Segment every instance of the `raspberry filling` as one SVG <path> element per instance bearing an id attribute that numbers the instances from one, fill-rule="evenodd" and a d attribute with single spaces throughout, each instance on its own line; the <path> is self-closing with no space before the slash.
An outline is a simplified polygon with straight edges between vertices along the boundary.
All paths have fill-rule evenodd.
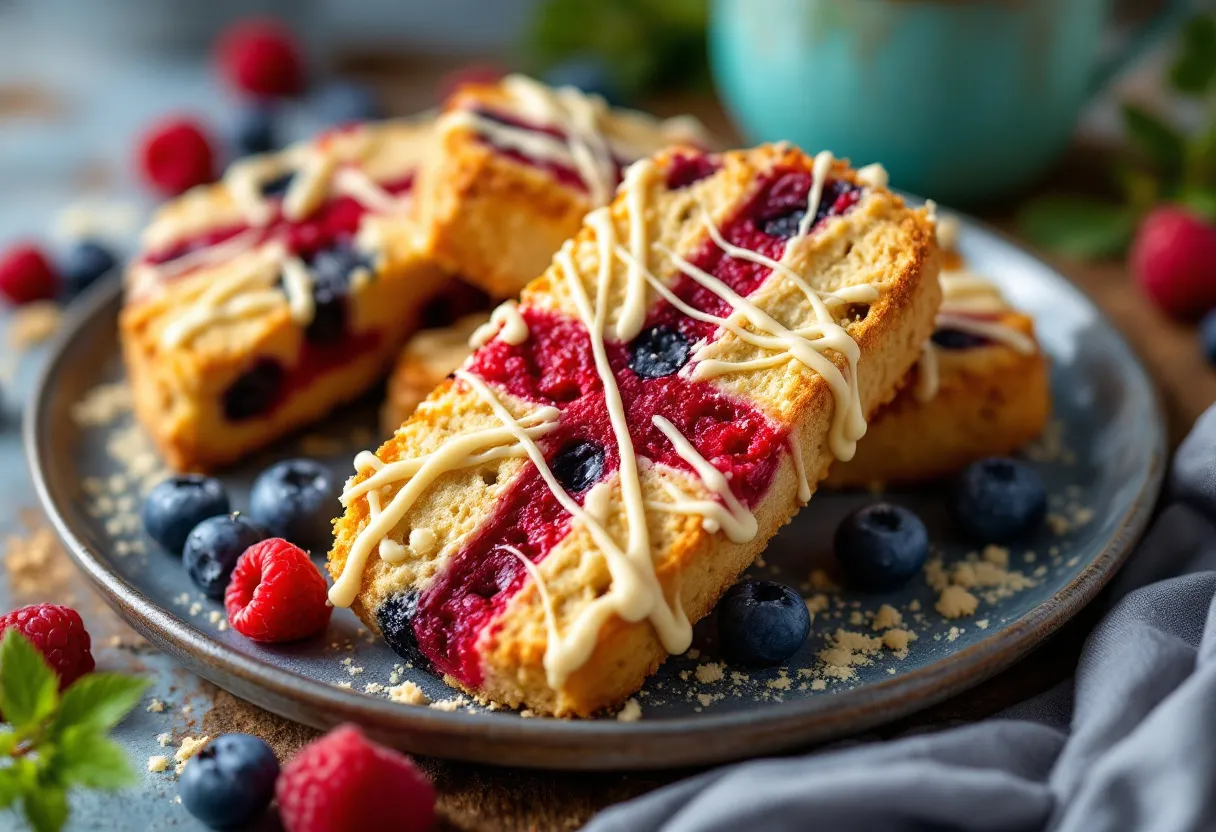
<path id="1" fill-rule="evenodd" d="M 552 160 L 535 158 L 515 149 L 496 144 L 491 137 L 479 134 L 478 140 L 499 155 L 524 165 L 546 171 L 560 183 L 575 190 L 586 192 L 588 188 L 581 175 L 574 167 Z M 547 135 L 565 142 L 568 138 L 565 132 L 556 127 L 531 123 L 514 115 L 486 108 L 479 108 L 473 111 L 482 118 L 510 127 L 525 131 Z M 615 170 L 614 184 L 619 184 L 623 167 L 628 165 L 630 160 L 623 160 L 614 156 Z"/>
<path id="2" fill-rule="evenodd" d="M 158 250 L 145 254 L 141 261 L 154 266 L 167 264 L 189 254 L 217 245 L 256 228 L 258 235 L 255 246 L 274 240 L 283 241 L 291 254 L 307 258 L 322 250 L 353 238 L 369 209 L 350 196 L 338 196 L 331 199 L 306 219 L 298 221 L 287 220 L 281 213 L 280 199 L 275 200 L 275 210 L 271 221 L 261 227 L 245 223 L 234 223 L 180 239 Z M 379 187 L 392 196 L 409 192 L 413 188 L 414 177 L 412 173 L 400 178 L 378 183 Z M 189 274 L 190 269 L 180 274 Z"/>
<path id="3" fill-rule="evenodd" d="M 609 362 L 619 388 L 636 454 L 662 466 L 691 471 L 669 441 L 651 422 L 654 415 L 666 417 L 710 463 L 727 476 L 733 493 L 746 505 L 754 506 L 767 490 L 786 445 L 785 431 L 751 404 L 727 395 L 710 383 L 690 381 L 673 371 L 673 364 L 689 356 L 671 336 L 685 332 L 691 341 L 715 336 L 715 327 L 691 321 L 664 301 L 651 311 L 642 361 L 638 349 L 618 342 L 606 342 Z M 474 687 L 483 680 L 478 646 L 484 636 L 491 637 L 508 601 L 524 583 L 528 574 L 508 545 L 537 563 L 569 533 L 571 519 L 531 464 L 500 495 L 492 516 L 421 595 L 410 622 L 419 649 L 438 670 Z M 495 388 L 538 405 L 554 405 L 563 411 L 559 426 L 539 443 L 555 473 L 570 467 L 580 475 L 574 484 L 590 490 L 582 461 L 596 453 L 594 471 L 602 480 L 618 469 L 620 460 L 587 332 L 581 323 L 528 307 L 521 310 L 529 328 L 529 339 L 516 346 L 495 339 L 476 353 L 469 369 Z M 728 241 L 780 260 L 788 238 L 770 220 L 804 210 L 812 177 L 803 171 L 785 170 L 764 178 L 752 199 L 720 231 Z M 745 296 L 755 291 L 771 273 L 765 266 L 727 256 L 709 239 L 688 260 Z M 730 305 L 686 277 L 675 280 L 677 295 L 696 308 L 725 317 Z M 847 210 L 858 201 L 859 189 L 845 183 L 830 183 L 815 222 Z M 581 503 L 586 490 L 571 493 Z M 578 453 L 572 467 L 571 448 Z"/>

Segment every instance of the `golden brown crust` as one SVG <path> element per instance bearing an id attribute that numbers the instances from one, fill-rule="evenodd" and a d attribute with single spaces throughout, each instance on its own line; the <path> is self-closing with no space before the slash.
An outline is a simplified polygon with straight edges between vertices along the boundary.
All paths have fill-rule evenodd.
<path id="1" fill-rule="evenodd" d="M 441 117 L 435 161 L 423 171 L 418 189 L 423 251 L 437 262 L 499 299 L 516 296 L 528 282 L 544 271 L 560 245 L 578 231 L 584 215 L 596 206 L 587 190 L 566 184 L 541 167 L 508 156 L 494 149 L 469 126 L 446 128 Z M 601 119 L 600 127 L 608 142 L 628 144 L 630 156 L 624 162 L 653 153 L 677 140 L 687 140 L 695 134 L 708 148 L 710 139 L 697 124 L 662 122 L 637 112 L 611 109 Z M 487 109 L 510 114 L 521 106 L 509 93 L 510 79 L 492 84 L 463 85 L 445 104 L 445 113 Z"/>
<path id="2" fill-rule="evenodd" d="M 489 320 L 489 312 L 468 315 L 446 327 L 422 330 L 409 339 L 399 356 L 388 382 L 386 399 L 381 412 L 381 424 L 384 435 L 391 435 L 444 379 L 453 373 L 471 355 L 469 340 L 475 330 Z"/>
<path id="3" fill-rule="evenodd" d="M 795 242 L 784 262 L 822 293 L 868 282 L 879 288 L 879 299 L 841 319 L 861 350 L 859 390 L 863 413 L 870 414 L 892 397 L 931 333 L 939 301 L 938 258 L 931 222 L 924 211 L 912 211 L 885 189 L 870 189 L 854 209 Z M 556 689 L 550 686 L 543 663 L 549 638 L 538 586 L 529 579 L 477 642 L 484 679 L 472 693 L 502 703 L 559 715 L 588 715 L 627 698 L 667 655 L 650 624 L 610 618 L 600 630 L 593 655 Z M 747 543 L 731 543 L 723 534 L 707 532 L 698 517 L 651 510 L 646 515 L 657 575 L 669 601 L 677 598 L 692 621 L 702 617 L 797 509 L 798 480 L 791 456 L 783 455 L 769 488 L 754 509 L 759 532 Z M 413 553 L 401 564 L 389 565 L 373 553 L 362 576 L 362 586 L 353 609 L 375 630 L 375 611 L 384 600 L 403 589 L 423 589 L 493 510 L 497 496 L 528 463 L 510 458 L 475 470 L 464 469 L 443 474 L 396 526 L 395 537 L 422 526 L 433 529 L 444 545 L 434 554 Z M 792 148 L 780 146 L 723 154 L 721 172 L 680 191 L 668 191 L 657 181 L 647 189 L 647 237 L 677 252 L 689 252 L 705 238 L 702 204 L 718 224 L 738 208 L 763 172 L 776 167 L 810 168 L 811 160 Z M 830 464 L 829 429 L 835 400 L 825 378 L 792 361 L 768 370 L 720 377 L 712 382 L 720 391 L 751 401 L 794 436 L 811 484 L 820 481 Z M 536 566 L 551 601 L 559 633 L 611 583 L 605 559 L 581 524 L 577 524 Z M 464 382 L 445 381 L 376 454 L 385 463 L 430 452 L 452 435 L 497 423 Z M 779 320 L 801 320 L 808 314 L 800 292 L 786 281 L 771 279 L 748 298 Z M 566 283 L 554 267 L 526 288 L 521 303 L 577 319 Z M 639 478 L 645 500 L 663 502 L 665 481 L 704 499 L 712 498 L 697 476 L 661 466 L 643 465 Z M 328 566 L 332 576 L 342 575 L 354 541 L 368 517 L 365 501 L 357 499 L 335 523 L 336 541 Z M 588 294 L 594 297 L 598 260 L 595 231 L 585 226 L 574 239 L 572 256 Z M 748 360 L 755 350 L 727 332 L 711 346 L 709 355 L 724 360 Z M 609 505 L 604 526 L 615 540 L 624 539 L 625 521 L 618 488 Z M 610 211 L 619 239 L 625 239 L 630 210 L 619 196 Z M 622 264 L 615 261 L 607 309 L 619 310 Z M 676 272 L 669 257 L 657 255 L 650 266 L 665 281 Z M 503 404 L 517 418 L 535 408 L 499 392 Z M 837 162 L 830 176 L 856 181 L 854 172 Z M 848 368 L 843 356 L 827 353 L 839 368 Z M 660 153 L 656 163 L 661 167 L 670 157 Z"/>

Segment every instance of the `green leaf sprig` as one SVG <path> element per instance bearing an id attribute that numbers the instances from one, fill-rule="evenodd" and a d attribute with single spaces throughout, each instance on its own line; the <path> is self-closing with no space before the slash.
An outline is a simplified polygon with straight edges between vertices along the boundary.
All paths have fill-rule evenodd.
<path id="1" fill-rule="evenodd" d="M 1124 132 L 1134 153 L 1131 159 L 1119 161 L 1111 172 L 1120 196 L 1118 200 L 1103 200 L 1082 196 L 1044 196 L 1026 202 L 1017 219 L 1022 233 L 1036 245 L 1083 260 L 1117 256 L 1125 250 L 1141 218 L 1162 201 L 1183 205 L 1211 222 L 1216 222 L 1216 15 L 1201 12 L 1184 25 L 1168 78 L 1171 90 L 1182 96 L 1194 99 L 1204 113 L 1200 128 L 1187 134 L 1146 109 L 1127 103 L 1121 109 Z"/>
<path id="2" fill-rule="evenodd" d="M 73 787 L 112 790 L 129 786 L 136 778 L 123 750 L 106 735 L 138 703 L 148 683 L 142 679 L 115 673 L 96 672 L 83 676 L 60 695 L 57 677 L 38 650 L 20 633 L 10 628 L 0 642 L 0 710 L 7 725 L 0 732 L 0 810 L 21 811 L 34 832 L 58 832 L 68 818 L 68 791 Z"/>

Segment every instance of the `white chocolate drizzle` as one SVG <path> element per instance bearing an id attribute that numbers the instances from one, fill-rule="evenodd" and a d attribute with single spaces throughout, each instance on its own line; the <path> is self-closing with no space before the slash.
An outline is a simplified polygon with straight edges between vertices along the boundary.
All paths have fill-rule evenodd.
<path id="1" fill-rule="evenodd" d="M 936 328 L 956 330 L 992 341 L 1007 347 L 1022 355 L 1034 355 L 1038 349 L 1035 340 L 1021 331 L 996 320 L 975 316 L 996 315 L 1008 312 L 1010 308 L 994 283 L 968 270 L 942 270 L 939 277 L 943 298 L 935 323 Z M 929 340 L 922 348 L 922 355 L 918 362 L 918 375 L 913 394 L 922 404 L 935 398 L 940 388 L 938 348 Z M 940 237 L 949 218 L 943 218 L 938 229 Z"/>
<path id="2" fill-rule="evenodd" d="M 476 431 L 451 437 L 434 452 L 417 457 L 385 464 L 369 452 L 361 452 L 355 459 L 355 469 L 361 473 L 375 472 L 361 481 L 349 480 L 339 500 L 347 507 L 360 496 L 367 495 L 369 502 L 369 519 L 352 544 L 341 573 L 329 591 L 329 600 L 337 607 L 349 607 L 358 593 L 364 568 L 373 548 L 377 548 L 381 558 L 390 563 L 402 562 L 408 554 L 405 548 L 391 539 L 391 534 L 417 500 L 438 477 L 450 471 L 479 466 L 494 460 L 522 456 L 536 447 L 533 437 L 543 435 L 556 428 L 559 411 L 552 407 L 542 407 L 518 420 L 513 419 L 499 403 L 495 412 L 502 420 L 505 413 L 504 427 Z M 403 483 L 385 506 L 378 505 L 384 488 Z"/>
<path id="3" fill-rule="evenodd" d="M 135 267 L 131 290 L 133 298 L 145 296 L 156 283 L 199 267 L 218 266 L 257 247 L 256 261 L 219 285 L 209 288 L 198 301 L 166 326 L 160 341 L 167 348 L 181 346 L 215 324 L 258 316 L 286 301 L 293 322 L 302 327 L 310 325 L 315 314 L 311 277 L 305 264 L 279 241 L 263 242 L 266 226 L 275 216 L 274 203 L 261 193 L 265 181 L 295 172 L 279 208 L 284 218 L 293 223 L 303 220 L 314 213 L 334 195 L 351 197 L 373 215 L 399 216 L 409 209 L 410 195 L 393 196 L 376 183 L 357 165 L 371 146 L 369 131 L 362 130 L 345 139 L 341 154 L 332 142 L 321 142 L 235 163 L 223 179 L 230 195 L 251 227 L 230 239 L 158 265 L 140 264 Z M 357 291 L 372 276 L 363 268 L 351 275 L 351 286 Z M 267 269 L 282 280 L 282 290 L 267 284 Z M 363 243 L 366 235 L 358 234 L 357 244 Z"/>
<path id="4" fill-rule="evenodd" d="M 436 125 L 441 133 L 460 128 L 471 129 L 497 146 L 516 151 L 536 161 L 556 163 L 574 168 L 587 189 L 593 206 L 607 205 L 615 191 L 617 177 L 617 157 L 634 158 L 651 154 L 666 144 L 691 139 L 699 142 L 705 135 L 698 122 L 686 117 L 659 122 L 639 114 L 612 112 L 601 97 L 584 93 L 573 87 L 553 89 L 522 75 L 511 75 L 503 79 L 501 86 L 525 121 L 537 126 L 555 128 L 564 134 L 564 140 L 535 130 L 502 122 L 468 109 L 451 110 L 439 118 Z M 608 137 L 608 121 L 635 141 L 615 147 Z"/>
<path id="5" fill-rule="evenodd" d="M 833 154 L 828 151 L 821 151 L 814 158 L 812 169 L 812 184 L 808 192 L 807 210 L 799 221 L 798 230 L 798 236 L 806 236 L 809 232 L 814 223 L 822 197 L 824 186 L 834 160 Z"/>
<path id="6" fill-rule="evenodd" d="M 478 327 L 471 335 L 468 343 L 471 348 L 477 349 L 488 343 L 496 337 L 509 345 L 520 345 L 529 338 L 529 329 L 519 309 L 518 302 L 514 300 L 507 300 L 494 309 L 488 322 Z"/>

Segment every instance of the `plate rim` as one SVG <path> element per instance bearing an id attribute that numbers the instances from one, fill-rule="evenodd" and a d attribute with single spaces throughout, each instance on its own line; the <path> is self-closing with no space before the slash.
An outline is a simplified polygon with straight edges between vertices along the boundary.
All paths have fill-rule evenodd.
<path id="1" fill-rule="evenodd" d="M 661 769 L 711 764 L 784 751 L 865 730 L 930 707 L 985 680 L 1022 658 L 1091 601 L 1125 561 L 1146 528 L 1162 486 L 1167 455 L 1164 413 L 1160 393 L 1136 352 L 1093 299 L 1058 270 L 1000 230 L 958 211 L 941 209 L 960 220 L 965 229 L 976 230 L 1028 257 L 1082 299 L 1125 352 L 1127 371 L 1151 396 L 1150 456 L 1141 487 L 1096 556 L 1072 580 L 1008 626 L 946 658 L 893 677 L 827 697 L 788 701 L 760 710 L 723 711 L 626 723 L 613 720 L 503 719 L 403 705 L 335 687 L 245 655 L 216 640 L 151 599 L 106 564 L 104 557 L 88 549 L 58 508 L 48 472 L 50 391 L 71 356 L 74 336 L 120 302 L 122 280 L 113 276 L 91 288 L 69 313 L 38 375 L 23 414 L 23 443 L 35 493 L 68 554 L 112 608 L 141 635 L 205 679 L 283 717 L 324 729 L 345 721 L 357 721 L 371 734 L 411 752 L 491 764 L 581 770 Z M 596 755 L 583 750 L 589 741 L 601 744 Z"/>

